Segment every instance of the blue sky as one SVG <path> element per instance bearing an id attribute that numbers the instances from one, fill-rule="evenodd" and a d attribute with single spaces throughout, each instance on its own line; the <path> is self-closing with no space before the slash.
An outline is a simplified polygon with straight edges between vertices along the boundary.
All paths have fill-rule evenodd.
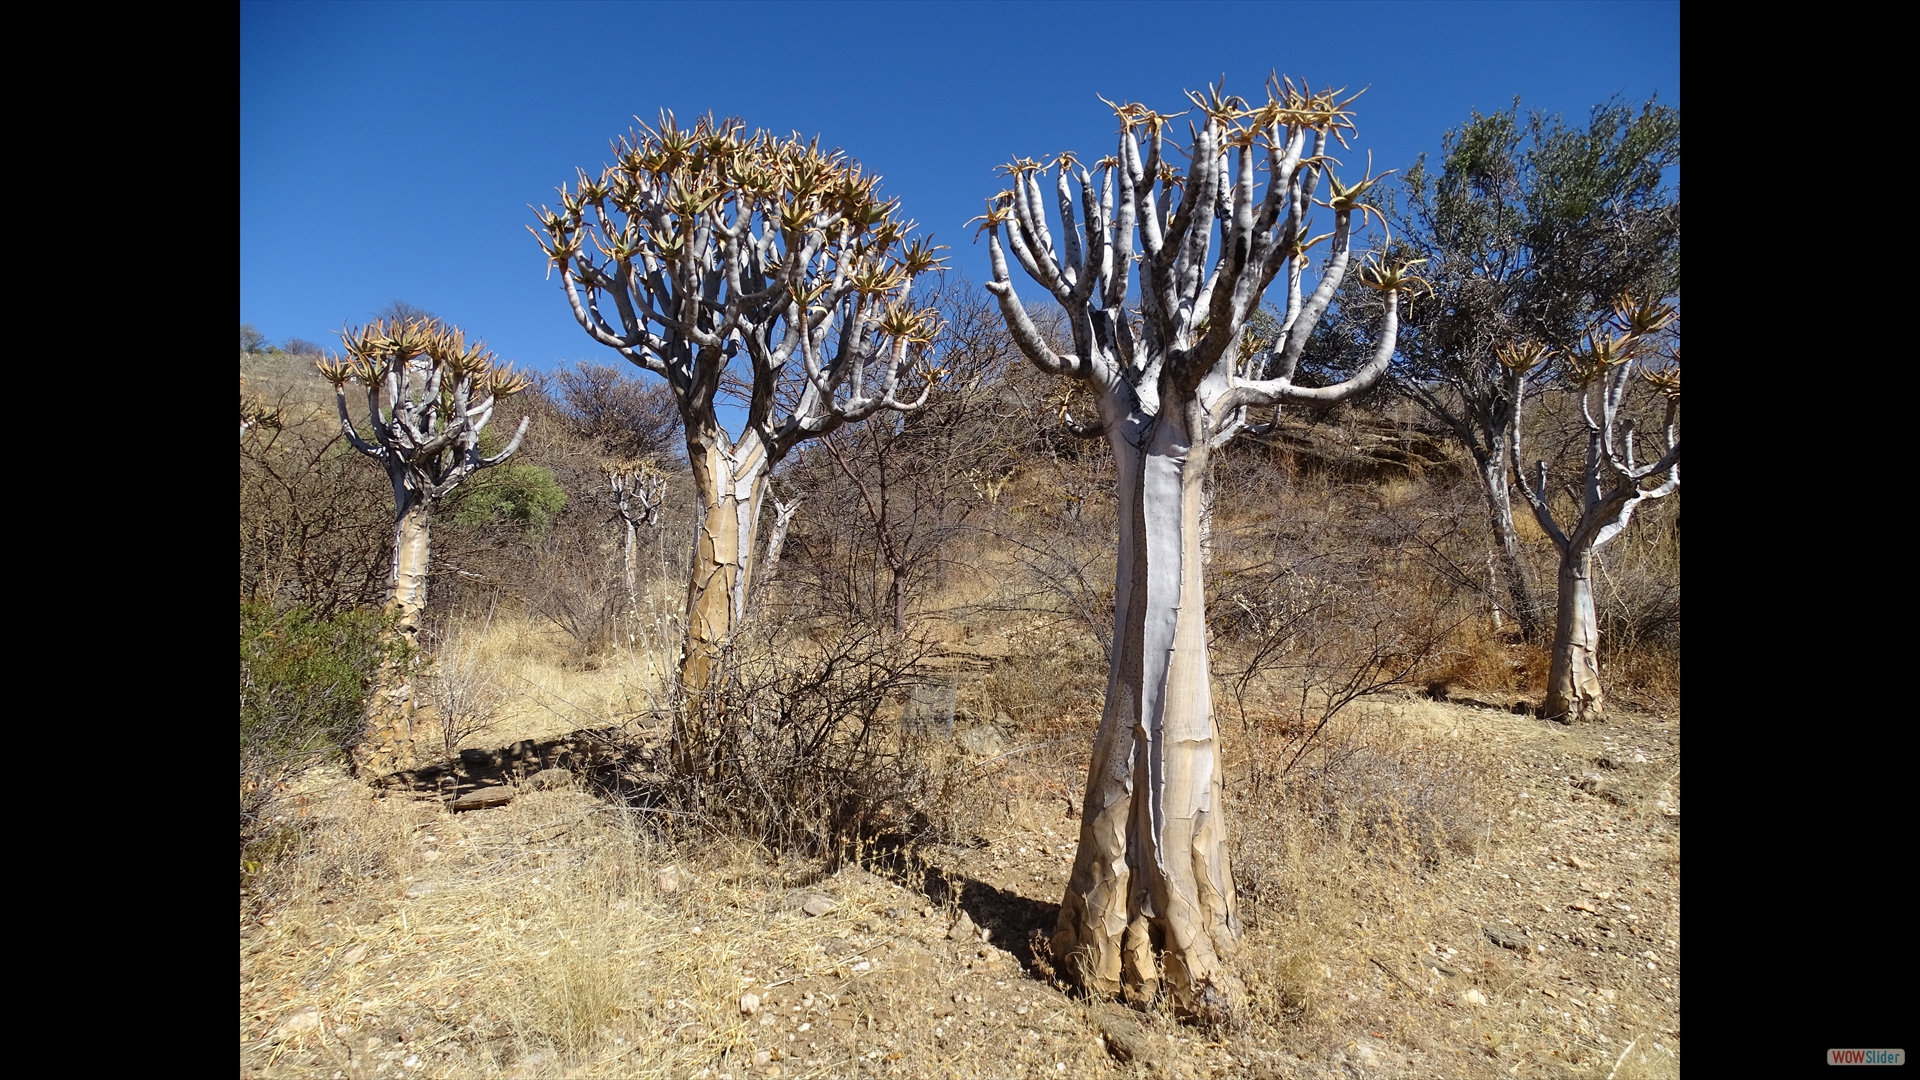
<path id="1" fill-rule="evenodd" d="M 1018 155 L 1045 158 L 1070 148 L 1087 160 L 1113 152 L 1115 119 L 1095 93 L 1175 113 L 1186 106 L 1182 91 L 1226 76 L 1227 89 L 1254 96 L 1271 68 L 1321 86 L 1372 87 L 1356 104 L 1359 133 L 1339 175 L 1359 174 L 1371 149 L 1376 169 L 1403 168 L 1476 109 L 1536 108 L 1577 121 L 1607 97 L 1679 105 L 1679 3 L 1107 3 L 245 3 L 241 4 L 240 315 L 276 342 L 299 337 L 332 346 L 334 332 L 400 297 L 483 336 L 503 358 L 540 369 L 573 359 L 615 360 L 579 330 L 525 225 L 577 166 L 599 172 L 611 138 L 662 108 L 740 116 L 750 126 L 820 135 L 884 176 L 881 191 L 952 247 L 951 263 L 977 282 L 987 278 L 985 249 L 963 225 L 1002 184 L 994 167 Z"/>

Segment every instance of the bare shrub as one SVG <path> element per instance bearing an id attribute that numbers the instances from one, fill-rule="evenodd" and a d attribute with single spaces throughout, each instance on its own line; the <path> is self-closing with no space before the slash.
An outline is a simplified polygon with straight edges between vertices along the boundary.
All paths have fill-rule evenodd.
<path id="1" fill-rule="evenodd" d="M 899 721 L 899 704 L 927 677 L 915 671 L 928 646 L 869 626 L 852 625 L 821 642 L 782 643 L 762 635 L 741 635 L 725 655 L 724 678 L 699 695 L 678 695 L 666 710 L 665 746 L 635 748 L 653 772 L 630 794 L 729 833 L 772 846 L 838 862 L 884 834 L 905 842 L 924 840 L 941 830 L 938 818 L 948 816 L 969 779 L 952 751 Z"/>
<path id="2" fill-rule="evenodd" d="M 446 757 L 454 756 L 466 740 L 489 732 L 507 697 L 498 666 L 486 662 L 479 645 L 493 621 L 495 611 L 491 608 L 477 629 L 453 630 L 445 619 L 433 621 L 424 631 L 424 647 L 433 659 L 417 682 L 425 703 L 437 716 Z"/>
<path id="3" fill-rule="evenodd" d="M 383 478 L 366 470 L 341 435 L 338 421 L 306 398 L 311 388 L 276 369 L 265 371 L 263 404 L 279 416 L 278 426 L 256 425 L 240 441 L 240 596 L 283 609 L 301 605 L 322 619 L 383 602 L 387 591 L 393 535 L 391 493 Z"/>

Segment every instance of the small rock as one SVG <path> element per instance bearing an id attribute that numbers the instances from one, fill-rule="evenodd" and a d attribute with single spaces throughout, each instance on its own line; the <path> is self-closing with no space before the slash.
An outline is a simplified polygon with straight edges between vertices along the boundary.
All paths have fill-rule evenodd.
<path id="1" fill-rule="evenodd" d="M 1109 1010 L 1100 1014 L 1096 1021 L 1110 1054 L 1120 1062 L 1141 1061 L 1145 1064 L 1149 1059 L 1149 1043 L 1137 1023 L 1118 1010 Z"/>
<path id="2" fill-rule="evenodd" d="M 976 940 L 978 936 L 978 929 L 966 912 L 962 912 L 950 928 L 947 935 L 950 940 L 961 941 L 969 941 Z"/>
<path id="3" fill-rule="evenodd" d="M 573 777 L 569 770 L 560 768 L 547 768 L 534 773 L 525 780 L 526 786 L 533 790 L 552 790 L 570 786 Z"/>
<path id="4" fill-rule="evenodd" d="M 317 1007 L 309 1005 L 296 1010 L 288 1016 L 270 1033 L 270 1037 L 284 1037 L 319 1028 L 322 1022 Z"/>
<path id="5" fill-rule="evenodd" d="M 341 954 L 338 961 L 339 965 L 348 966 L 360 963 L 367 955 L 367 946 L 362 942 L 351 947 Z"/>
<path id="6" fill-rule="evenodd" d="M 416 882 L 408 887 L 404 895 L 408 898 L 417 898 L 432 892 L 438 888 L 438 883 L 429 880 Z"/>
<path id="7" fill-rule="evenodd" d="M 1582 871 L 1589 871 L 1595 869 L 1595 864 L 1584 860 L 1576 856 L 1569 856 L 1568 861 L 1576 869 Z"/>
<path id="8" fill-rule="evenodd" d="M 1524 952 L 1530 951 L 1526 943 L 1513 935 L 1496 927 L 1486 926 L 1482 930 L 1491 942 L 1500 947 L 1515 951 Z"/>
<path id="9" fill-rule="evenodd" d="M 1487 1005 L 1488 1000 L 1482 992 L 1474 988 L 1470 988 L 1462 994 L 1462 999 L 1466 1004 L 1478 1007 Z"/>
<path id="10" fill-rule="evenodd" d="M 753 1062 L 756 1067 L 762 1067 L 768 1065 L 771 1060 L 771 1056 L 768 1051 L 762 1050 L 756 1052 L 753 1057 Z"/>
<path id="11" fill-rule="evenodd" d="M 742 1014 L 750 1016 L 756 1014 L 760 1007 L 760 999 L 757 994 L 749 992 L 741 995 L 739 1002 L 739 1007 Z"/>
<path id="12" fill-rule="evenodd" d="M 1379 1061 L 1379 1056 L 1367 1043 L 1359 1043 L 1355 1051 L 1355 1059 L 1363 1065 L 1371 1067 L 1377 1065 Z"/>
<path id="13" fill-rule="evenodd" d="M 820 917 L 836 909 L 838 905 L 828 897 L 821 895 L 816 895 L 809 898 L 800 909 L 807 915 L 813 917 Z"/>
<path id="14" fill-rule="evenodd" d="M 1579 911 L 1593 914 L 1596 910 L 1592 905 L 1584 901 L 1576 901 L 1568 905 L 1570 910 Z"/>
<path id="15" fill-rule="evenodd" d="M 1599 772 L 1589 772 L 1580 777 L 1575 785 L 1581 790 L 1591 792 L 1597 791 L 1604 781 L 1604 777 Z"/>
<path id="16" fill-rule="evenodd" d="M 501 785 L 480 788 L 456 799 L 450 805 L 450 809 L 455 812 L 460 812 L 501 806 L 511 802 L 515 796 L 514 789 Z"/>
<path id="17" fill-rule="evenodd" d="M 677 866 L 670 865 L 657 870 L 654 875 L 654 883 L 656 891 L 663 896 L 675 894 L 680 888 L 682 884 L 682 874 Z"/>

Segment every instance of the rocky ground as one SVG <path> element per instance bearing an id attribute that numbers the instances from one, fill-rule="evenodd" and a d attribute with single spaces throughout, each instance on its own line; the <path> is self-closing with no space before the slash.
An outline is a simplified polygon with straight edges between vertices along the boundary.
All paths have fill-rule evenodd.
<path id="1" fill-rule="evenodd" d="M 1470 762 L 1485 836 L 1398 863 L 1355 835 L 1315 839 L 1245 802 L 1240 872 L 1247 937 L 1238 963 L 1259 1002 L 1238 1031 L 1201 1032 L 1164 1015 L 1086 1001 L 1050 983 L 1029 945 L 1032 932 L 1049 927 L 1074 853 L 1073 761 L 1033 764 L 1016 752 L 991 766 L 997 813 L 973 843 L 827 871 L 720 838 L 696 842 L 603 798 L 567 773 L 520 774 L 506 802 L 455 813 L 441 800 L 380 791 L 319 771 L 285 794 L 284 847 L 246 876 L 241 895 L 241 1073 L 261 1077 L 655 1076 L 704 1078 L 882 1076 L 1637 1077 L 1677 1075 L 1679 1048 L 1679 726 L 1677 717 L 1621 712 L 1611 723 L 1568 729 L 1491 708 L 1399 698 L 1369 706 L 1367 723 L 1401 749 L 1399 759 Z"/>

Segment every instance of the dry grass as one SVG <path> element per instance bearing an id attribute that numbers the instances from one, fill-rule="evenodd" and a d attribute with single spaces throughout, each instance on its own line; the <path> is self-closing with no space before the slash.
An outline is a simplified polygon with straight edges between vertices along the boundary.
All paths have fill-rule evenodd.
<path id="1" fill-rule="evenodd" d="M 446 647 L 438 652 L 437 665 L 445 671 L 483 673 L 491 699 L 488 722 L 469 731 L 456 748 L 493 748 L 512 740 L 549 738 L 586 727 L 606 726 L 653 709 L 663 701 L 662 688 L 675 660 L 673 649 L 617 647 L 584 668 L 573 659 L 573 641 L 556 626 L 512 612 L 498 612 L 480 626 L 447 634 Z"/>
<path id="2" fill-rule="evenodd" d="M 1243 780 L 1247 760 L 1282 748 L 1227 731 L 1235 864 L 1247 933 L 1237 964 L 1252 992 L 1244 1027 L 1215 1039 L 1156 1015 L 1141 1017 L 1153 1064 L 1116 1062 L 1103 1047 L 1100 1008 L 1056 989 L 1024 967 L 1023 932 L 1048 921 L 1071 858 L 1084 739 L 1055 745 L 1023 731 L 1016 741 L 1043 749 L 969 766 L 983 780 L 952 795 L 953 831 L 974 841 L 837 872 L 713 835 L 677 830 L 580 789 L 526 792 L 505 808 L 458 815 L 398 796 L 382 800 L 336 774 L 317 772 L 283 796 L 282 849 L 242 890 L 242 1072 L 251 1076 L 1038 1076 L 1604 1076 L 1634 1038 L 1618 1077 L 1677 1076 L 1676 954 L 1678 837 L 1658 803 L 1677 808 L 1677 756 L 1661 726 L 1563 730 L 1513 715 L 1398 698 L 1355 705 L 1283 781 L 1254 794 Z M 1632 904 L 1639 922 L 1567 909 L 1602 892 Z M 1623 943 L 1656 951 L 1659 971 L 1619 954 L 1593 926 L 1610 917 Z M 960 909 L 997 931 L 990 942 L 948 940 L 947 927 Z M 1565 782 L 1599 759 L 1609 763 L 1607 801 Z M 1517 953 L 1489 942 L 1482 925 L 1501 927 L 1546 952 Z M 821 918 L 798 910 L 816 894 L 836 904 Z M 1057 726 L 1089 735 L 1094 717 L 1080 713 Z M 761 997 L 759 1012 L 741 1013 L 745 992 Z"/>

